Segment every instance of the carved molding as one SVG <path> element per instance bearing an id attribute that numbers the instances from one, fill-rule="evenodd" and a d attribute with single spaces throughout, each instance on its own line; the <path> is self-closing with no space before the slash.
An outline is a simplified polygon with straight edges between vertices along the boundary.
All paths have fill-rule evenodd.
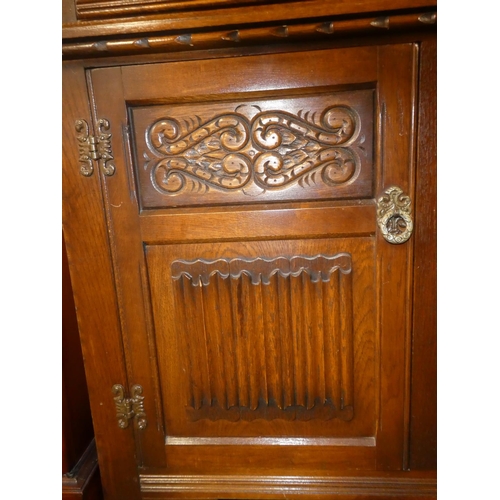
<path id="1" fill-rule="evenodd" d="M 394 15 L 385 17 L 337 20 L 331 19 L 314 23 L 301 23 L 290 25 L 280 25 L 258 28 L 243 28 L 221 31 L 189 32 L 160 36 L 138 36 L 134 38 L 97 40 L 75 43 L 63 43 L 63 58 L 70 58 L 111 56 L 121 54 L 171 52 L 220 48 L 250 44 L 289 41 L 336 39 L 342 37 L 373 32 L 395 32 L 427 26 L 434 26 L 437 22 L 437 13 L 433 11 L 422 11 L 414 14 Z M 78 38 L 80 30 L 85 31 L 84 36 L 88 36 L 88 30 L 76 27 L 69 27 L 65 29 L 66 38 Z M 155 31 L 167 31 L 169 27 L 168 22 L 163 29 L 155 25 Z"/>
<path id="2" fill-rule="evenodd" d="M 209 286 L 211 277 L 216 274 L 223 278 L 239 279 L 244 274 L 250 277 L 253 285 L 265 284 L 269 286 L 271 277 L 277 274 L 284 279 L 290 276 L 298 277 L 303 272 L 309 275 L 311 282 L 316 283 L 320 281 L 329 282 L 331 273 L 338 269 L 345 273 L 351 273 L 351 258 L 349 254 L 344 253 L 330 257 L 319 255 L 313 257 L 295 256 L 290 259 L 282 257 L 271 259 L 258 258 L 254 259 L 237 258 L 233 259 L 219 259 L 210 261 L 201 259 L 190 261 L 176 260 L 171 264 L 172 279 L 178 280 L 183 276 L 189 279 L 193 286 Z"/>
<path id="3" fill-rule="evenodd" d="M 225 420 L 283 419 L 287 420 L 334 419 L 351 420 L 353 416 L 353 357 L 351 256 L 345 252 L 334 256 L 304 256 L 247 259 L 243 258 L 187 261 L 175 260 L 171 266 L 179 329 L 178 333 L 183 347 L 189 391 L 186 401 L 187 416 L 194 421 L 202 419 Z"/>
<path id="4" fill-rule="evenodd" d="M 146 131 L 146 141 L 151 153 L 161 158 L 157 160 L 148 158 L 145 168 L 151 168 L 150 179 L 157 192 L 168 195 L 176 195 L 187 189 L 201 193 L 214 189 L 223 190 L 238 190 L 244 187 L 257 188 L 262 192 L 281 189 L 295 183 L 304 188 L 317 184 L 334 186 L 346 183 L 355 178 L 359 168 L 357 153 L 350 147 L 360 128 L 360 118 L 352 107 L 336 105 L 327 108 L 320 114 L 299 111 L 296 115 L 283 111 L 263 111 L 257 106 L 252 106 L 260 111 L 251 119 L 236 112 L 222 114 L 204 122 L 197 116 L 182 121 L 169 117 L 157 121 Z M 248 194 L 248 189 L 242 193 Z"/>
<path id="5" fill-rule="evenodd" d="M 435 472 L 406 471 L 402 474 L 392 477 L 383 472 L 379 473 L 372 471 L 359 477 L 351 476 L 310 476 L 306 478 L 300 476 L 222 475 L 158 475 L 146 474 L 140 475 L 141 491 L 155 493 L 159 492 L 177 494 L 181 492 L 193 494 L 204 494 L 211 493 L 228 496 L 233 495 L 244 496 L 273 494 L 281 496 L 305 495 L 309 498 L 373 498 L 385 499 L 390 498 L 398 499 L 407 498 L 437 498 L 437 481 Z"/>
<path id="6" fill-rule="evenodd" d="M 187 407 L 187 414 L 191 421 L 196 421 L 206 419 L 212 420 L 245 421 L 252 421 L 258 419 L 272 420 L 277 419 L 292 421 L 329 420 L 336 418 L 345 421 L 353 420 L 353 406 L 347 406 L 337 409 L 331 399 L 322 400 L 317 397 L 315 402 L 310 408 L 303 405 L 291 405 L 284 408 L 280 408 L 275 400 L 271 399 L 267 402 L 261 398 L 256 408 L 251 408 L 243 406 L 235 406 L 228 408 L 222 408 L 216 399 L 209 404 L 203 402 L 199 409 L 195 409 L 191 407 Z"/>

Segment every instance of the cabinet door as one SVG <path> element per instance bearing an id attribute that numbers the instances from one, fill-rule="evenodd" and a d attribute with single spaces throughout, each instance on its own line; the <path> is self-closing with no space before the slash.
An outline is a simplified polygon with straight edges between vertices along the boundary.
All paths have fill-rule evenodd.
<path id="1" fill-rule="evenodd" d="M 406 466 L 408 431 L 408 389 L 411 306 L 412 239 L 398 245 L 385 239 L 410 232 L 409 216 L 392 216 L 381 231 L 377 223 L 377 201 L 391 185 L 402 189 L 402 201 L 413 194 L 415 79 L 415 46 L 406 44 L 220 58 L 94 69 L 89 80 L 97 120 L 108 120 L 115 174 L 102 176 L 128 380 L 120 383 L 137 398 L 135 423 L 125 430 L 135 442 L 142 492 L 216 492 L 228 485 L 259 485 L 275 477 L 274 485 L 289 484 L 291 477 L 317 477 L 357 470 L 401 470 Z"/>

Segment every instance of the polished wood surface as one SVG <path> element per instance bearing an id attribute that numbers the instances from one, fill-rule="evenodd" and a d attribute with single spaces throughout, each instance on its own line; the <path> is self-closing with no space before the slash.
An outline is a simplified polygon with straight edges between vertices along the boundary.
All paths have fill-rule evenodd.
<path id="1" fill-rule="evenodd" d="M 100 181 L 97 175 L 90 178 L 80 175 L 77 152 L 78 146 L 74 129 L 75 119 L 90 115 L 84 69 L 79 65 L 66 64 L 63 68 L 63 121 L 72 125 L 63 128 L 63 223 L 75 303 L 77 308 L 82 350 L 85 362 L 87 383 L 88 387 L 100 468 L 105 498 L 127 498 L 134 490 L 138 491 L 133 445 L 129 438 L 117 427 L 115 414 L 103 403 L 112 398 L 111 387 L 118 381 L 126 379 L 125 367 L 120 350 L 121 341 L 113 277 L 112 264 L 107 254 L 108 242 L 105 218 L 100 191 Z"/>
<path id="2" fill-rule="evenodd" d="M 435 17 L 417 18 L 420 30 L 390 36 L 390 17 L 381 8 L 368 24 L 381 35 L 343 39 L 342 45 L 316 44 L 316 35 L 305 35 L 300 44 L 279 45 L 289 29 L 260 39 L 261 47 L 233 37 L 240 49 L 198 44 L 196 36 L 178 41 L 189 46 L 184 53 L 164 48 L 128 56 L 127 49 L 115 58 L 99 38 L 133 24 L 135 17 L 66 24 L 68 56 L 77 44 L 90 44 L 100 52 L 99 59 L 64 63 L 64 221 L 76 303 L 81 316 L 82 341 L 105 498 L 275 498 L 290 494 L 367 498 L 389 494 L 398 498 L 435 497 L 435 449 L 433 445 L 433 409 L 424 416 L 419 407 L 435 390 L 432 367 L 425 364 L 435 342 L 432 317 L 418 319 L 436 302 L 422 290 L 433 282 L 422 270 L 432 244 L 433 197 L 420 191 L 433 177 L 433 129 L 427 120 L 433 105 L 431 50 Z M 413 200 L 415 234 L 403 245 L 388 244 L 377 225 L 377 199 L 394 184 Z M 99 143 L 98 120 L 109 122 L 106 141 L 113 174 L 97 159 L 91 177 L 80 174 L 77 120 L 85 120 Z M 235 22 L 247 7 L 226 7 L 202 29 L 212 38 L 216 30 L 231 33 L 227 15 Z M 206 10 L 173 14 L 169 30 L 178 22 L 188 31 L 207 15 Z M 152 33 L 167 19 L 146 15 L 129 34 L 131 40 L 148 26 Z M 321 7 L 312 2 L 320 27 L 339 12 L 327 2 Z M 286 6 L 282 3 L 259 9 L 262 21 L 276 19 Z M 286 19 L 307 25 L 301 1 Z M 251 15 L 247 20 L 248 29 L 262 29 Z M 362 2 L 357 15 L 361 21 L 369 2 Z M 93 40 L 78 40 L 84 32 Z"/>
<path id="3" fill-rule="evenodd" d="M 435 40 L 422 43 L 421 50 L 420 81 L 419 142 L 417 153 L 417 181 L 418 189 L 415 202 L 416 210 L 428 215 L 420 223 L 415 232 L 415 266 L 422 271 L 415 274 L 414 285 L 413 340 L 412 368 L 413 372 L 411 392 L 410 469 L 433 470 L 437 467 L 437 345 L 436 341 L 437 319 L 436 303 L 437 299 L 437 233 L 436 200 L 437 196 L 436 155 L 437 146 L 436 141 L 437 130 L 436 81 L 437 48 Z"/>
<path id="4" fill-rule="evenodd" d="M 88 393 L 81 350 L 77 320 L 65 244 L 63 236 L 62 253 L 62 342 L 63 403 L 62 410 L 63 433 L 62 474 L 70 473 L 93 439 L 93 431 Z"/>
<path id="5" fill-rule="evenodd" d="M 114 19 L 80 20 L 76 18 L 74 0 L 63 0 L 63 17 L 69 21 L 63 24 L 63 39 L 70 39 L 93 36 L 125 35 L 132 33 L 142 33 L 180 30 L 190 32 L 197 31 L 203 28 L 227 26 L 231 28 L 260 23 L 295 23 L 303 19 L 322 18 L 329 22 L 349 16 L 363 17 L 362 14 L 370 14 L 373 21 L 390 13 L 421 8 L 421 14 L 436 12 L 436 0 L 358 0 L 354 2 L 347 0 L 338 1 L 312 0 L 305 2 L 290 2 L 282 1 L 259 7 L 254 5 L 246 5 L 236 8 L 190 10 L 166 14 L 155 14 L 125 17 L 118 13 Z M 374 27 L 377 31 L 388 27 Z"/>
<path id="6" fill-rule="evenodd" d="M 62 374 L 63 387 L 62 394 L 63 398 L 62 405 L 62 496 L 63 500 L 79 499 L 102 500 L 102 494 L 88 393 L 84 370 L 78 327 L 65 243 L 63 234 L 62 243 Z"/>

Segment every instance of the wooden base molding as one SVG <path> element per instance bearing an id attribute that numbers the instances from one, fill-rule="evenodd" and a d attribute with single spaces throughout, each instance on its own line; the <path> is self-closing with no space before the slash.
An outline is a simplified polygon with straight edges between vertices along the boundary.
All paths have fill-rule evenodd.
<path id="1" fill-rule="evenodd" d="M 415 498 L 437 498 L 436 473 L 414 473 L 408 472 L 395 475 L 383 473 L 362 477 L 323 477 L 259 476 L 248 477 L 240 476 L 216 475 L 140 475 L 141 490 L 144 494 L 143 499 L 172 498 L 197 498 L 196 495 L 203 494 L 204 498 L 286 498 L 297 495 L 317 495 L 321 497 L 335 495 L 336 500 L 360 498 L 367 499 L 396 498 L 400 500 Z"/>
<path id="2" fill-rule="evenodd" d="M 94 439 L 90 444 L 70 473 L 63 475 L 62 480 L 62 500 L 69 500 L 80 499 L 85 500 L 101 500 L 102 496 L 98 466 L 96 446 Z"/>

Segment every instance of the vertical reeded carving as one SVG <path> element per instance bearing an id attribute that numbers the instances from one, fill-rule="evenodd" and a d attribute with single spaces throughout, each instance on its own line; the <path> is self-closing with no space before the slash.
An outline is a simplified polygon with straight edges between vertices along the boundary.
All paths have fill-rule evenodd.
<path id="1" fill-rule="evenodd" d="M 272 259 L 228 259 L 185 261 L 173 261 L 171 268 L 180 324 L 185 325 L 181 340 L 188 360 L 189 394 L 186 403 L 192 420 L 202 419 L 252 420 L 256 418 L 309 420 L 313 418 L 350 420 L 353 415 L 353 367 L 351 255 L 343 253 L 331 257 L 320 255 L 313 257 L 297 256 L 290 258 L 280 257 Z"/>

